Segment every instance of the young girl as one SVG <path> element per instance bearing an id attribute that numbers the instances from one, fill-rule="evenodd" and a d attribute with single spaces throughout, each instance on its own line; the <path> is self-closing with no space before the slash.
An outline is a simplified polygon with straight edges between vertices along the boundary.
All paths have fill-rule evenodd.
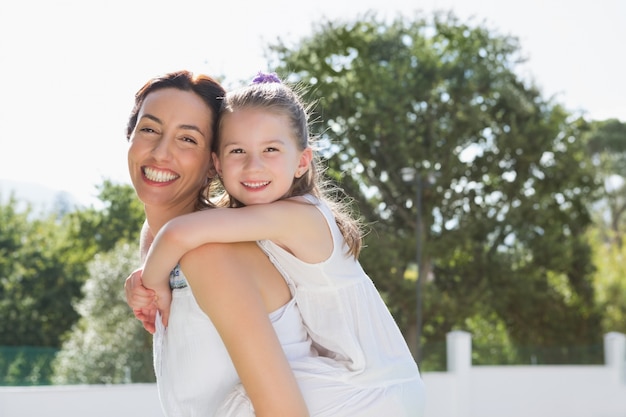
<path id="1" fill-rule="evenodd" d="M 309 142 L 308 111 L 295 91 L 284 84 L 273 74 L 259 74 L 251 85 L 227 94 L 221 110 L 213 157 L 215 167 L 229 198 L 229 207 L 196 212 L 172 219 L 158 232 L 147 256 L 142 275 L 144 285 L 156 292 L 158 305 L 166 324 L 170 298 L 169 274 L 185 252 L 209 242 L 231 242 L 256 241 L 291 285 L 305 325 L 320 356 L 322 366 L 290 364 L 297 378 L 311 415 L 380 416 L 421 416 L 424 403 L 423 387 L 417 366 L 398 327 L 371 280 L 358 262 L 361 240 L 359 224 L 337 203 L 328 198 Z M 246 395 L 243 390 L 232 395 Z"/>

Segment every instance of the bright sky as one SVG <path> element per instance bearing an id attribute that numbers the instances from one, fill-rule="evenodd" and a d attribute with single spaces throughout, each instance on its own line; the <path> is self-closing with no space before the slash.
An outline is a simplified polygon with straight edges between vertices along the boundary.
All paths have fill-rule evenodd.
<path id="1" fill-rule="evenodd" d="M 323 18 L 352 20 L 370 9 L 383 17 L 392 17 L 400 13 L 410 17 L 417 11 L 451 10 L 461 19 L 485 24 L 500 33 L 517 36 L 529 60 L 526 71 L 542 89 L 545 98 L 553 96 L 572 111 L 584 110 L 591 119 L 617 118 L 626 122 L 626 58 L 623 49 L 626 32 L 626 0 L 535 0 L 513 1 L 491 0 L 317 0 L 313 2 L 278 0 L 247 1 L 171 0 L 3 0 L 0 6 L 0 179 L 36 183 L 58 190 L 68 191 L 85 204 L 93 204 L 97 185 L 104 179 L 128 183 L 124 129 L 136 90 L 150 77 L 182 68 L 214 75 L 227 75 L 225 86 L 243 79 L 248 80 L 260 69 L 268 69 L 263 57 L 264 46 L 278 38 L 293 42 L 311 33 L 313 24 Z"/>

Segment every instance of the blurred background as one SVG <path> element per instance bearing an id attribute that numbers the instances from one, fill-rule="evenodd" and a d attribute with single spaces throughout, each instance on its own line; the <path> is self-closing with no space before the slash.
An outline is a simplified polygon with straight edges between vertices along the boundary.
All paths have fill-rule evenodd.
<path id="1" fill-rule="evenodd" d="M 137 241 L 144 214 L 127 177 L 125 127 L 135 91 L 149 78 L 171 70 L 188 69 L 217 76 L 228 89 L 248 82 L 258 70 L 273 71 L 293 82 L 309 86 L 306 99 L 317 102 L 314 132 L 319 135 L 329 174 L 354 200 L 354 209 L 368 225 L 361 261 L 398 322 L 423 372 L 445 370 L 445 334 L 456 329 L 471 332 L 473 364 L 597 364 L 603 362 L 602 337 L 606 332 L 626 332 L 626 285 L 624 256 L 626 151 L 625 58 L 619 51 L 625 35 L 626 6 L 617 0 L 540 2 L 454 1 L 317 2 L 302 4 L 278 0 L 260 2 L 142 1 L 33 1 L 0 4 L 0 364 L 0 385 L 154 382 L 150 337 L 135 320 L 123 297 L 123 280 L 139 265 Z"/>

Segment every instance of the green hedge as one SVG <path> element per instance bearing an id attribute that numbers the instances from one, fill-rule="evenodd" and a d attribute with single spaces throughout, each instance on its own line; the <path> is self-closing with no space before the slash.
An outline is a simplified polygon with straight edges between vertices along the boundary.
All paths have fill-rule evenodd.
<path id="1" fill-rule="evenodd" d="M 0 386 L 18 386 L 51 385 L 52 363 L 60 349 L 52 348 L 33 347 L 23 346 L 18 347 L 10 346 L 0 347 Z"/>

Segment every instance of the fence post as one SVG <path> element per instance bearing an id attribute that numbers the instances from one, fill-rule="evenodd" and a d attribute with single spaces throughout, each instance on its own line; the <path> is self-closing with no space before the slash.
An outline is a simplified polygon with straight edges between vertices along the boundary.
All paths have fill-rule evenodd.
<path id="1" fill-rule="evenodd" d="M 467 417 L 471 415 L 470 379 L 471 363 L 471 334 L 464 331 L 451 331 L 446 336 L 447 362 L 447 371 L 456 375 L 456 392 L 454 404 L 454 416 L 459 417 Z"/>
<path id="2" fill-rule="evenodd" d="M 621 384 L 625 382 L 624 375 L 625 377 L 626 359 L 626 335 L 618 332 L 609 332 L 604 335 L 604 349 L 605 365 L 610 369 L 615 381 Z"/>

